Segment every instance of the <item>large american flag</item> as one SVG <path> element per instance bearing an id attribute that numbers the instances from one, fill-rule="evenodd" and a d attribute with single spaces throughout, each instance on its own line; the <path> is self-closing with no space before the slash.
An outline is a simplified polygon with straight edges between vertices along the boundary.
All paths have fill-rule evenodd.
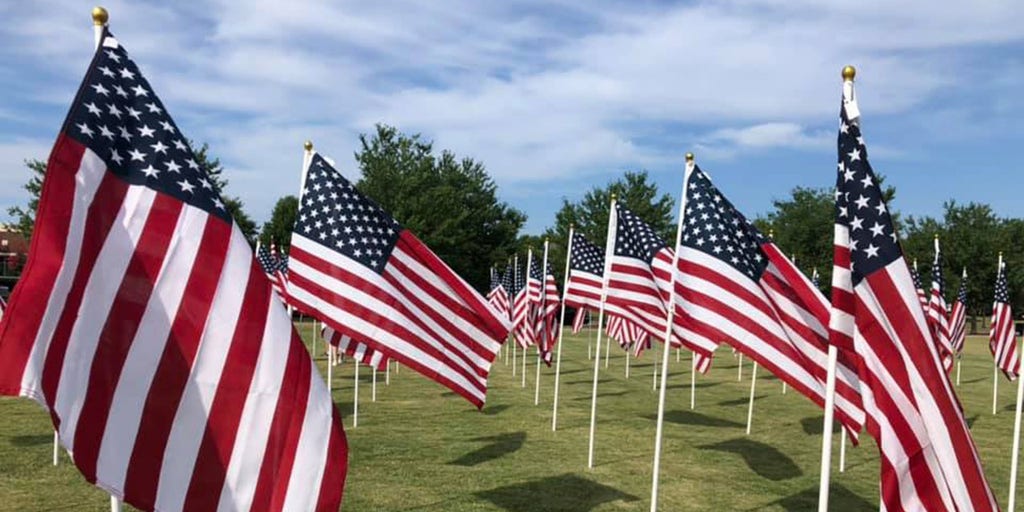
<path id="1" fill-rule="evenodd" d="M 492 363 L 508 330 L 507 322 L 473 289 L 420 241 L 379 206 L 361 193 L 319 154 L 313 154 L 309 163 L 291 243 L 289 295 L 300 310 L 319 318 L 332 328 L 446 386 L 478 407 L 482 407 L 486 398 L 487 379 Z"/>
<path id="2" fill-rule="evenodd" d="M 958 293 L 957 299 L 954 303 L 950 319 L 950 343 L 953 349 L 956 354 L 961 354 L 965 345 L 966 333 L 967 299 L 967 275 L 966 268 L 964 268 Z"/>
<path id="3" fill-rule="evenodd" d="M 986 481 L 976 449 L 946 373 L 941 369 L 938 350 L 932 341 L 925 315 L 915 291 L 915 284 L 905 260 L 875 176 L 869 164 L 857 117 L 851 121 L 843 104 L 838 139 L 838 174 L 837 179 L 831 341 L 847 354 L 859 358 L 860 378 L 867 430 L 875 439 L 880 451 L 882 509 L 889 510 L 997 510 L 997 504 Z"/>
<path id="4" fill-rule="evenodd" d="M 487 296 L 488 301 L 503 318 L 508 318 L 510 307 L 507 291 L 504 285 L 504 280 L 497 270 L 492 267 L 491 272 L 491 276 L 490 289 Z"/>
<path id="5" fill-rule="evenodd" d="M 951 370 L 956 353 L 950 342 L 948 309 L 944 294 L 945 283 L 942 265 L 942 255 L 937 236 L 935 242 L 935 255 L 932 267 L 932 276 L 931 297 L 928 305 L 927 314 L 934 341 L 938 348 L 943 367 L 947 372 Z"/>
<path id="6" fill-rule="evenodd" d="M 532 250 L 528 255 L 527 260 L 521 268 L 519 265 L 517 256 L 514 266 L 512 313 L 512 332 L 514 340 L 522 349 L 536 344 L 536 331 L 533 322 L 534 309 L 530 296 L 530 291 L 527 285 L 527 271 L 530 267 L 532 256 Z"/>
<path id="7" fill-rule="evenodd" d="M 620 316 L 642 327 L 656 340 L 664 341 L 674 259 L 674 251 L 655 233 L 653 229 L 632 212 L 616 201 L 610 219 L 611 226 L 609 243 L 613 246 L 607 281 L 606 310 L 612 315 Z M 709 367 L 709 362 L 718 342 L 693 332 L 683 325 L 676 314 L 672 332 L 672 346 L 682 345 L 693 351 L 698 359 L 697 367 L 705 372 Z"/>
<path id="8" fill-rule="evenodd" d="M 728 343 L 822 407 L 825 403 L 825 385 L 828 368 L 828 328 L 829 310 L 827 301 L 805 274 L 731 204 L 698 166 L 694 166 L 685 185 L 685 207 L 676 286 L 679 319 L 694 336 Z M 864 418 L 855 366 L 842 360 L 838 366 L 836 385 L 836 416 L 854 436 L 861 430 Z"/>
<path id="9" fill-rule="evenodd" d="M 603 275 L 605 264 L 605 256 L 603 251 L 589 241 L 580 233 L 573 231 L 571 235 L 570 252 L 569 256 L 570 262 L 569 276 L 564 295 L 564 300 L 567 306 L 577 308 L 578 314 L 580 310 L 588 308 L 595 311 L 600 310 L 601 302 Z"/>
<path id="10" fill-rule="evenodd" d="M 998 269 L 990 333 L 989 347 L 995 361 L 996 366 L 1011 380 L 1015 380 L 1020 374 L 1020 361 L 1016 339 L 1012 308 L 1009 301 L 1009 294 L 1005 263 Z"/>
<path id="11" fill-rule="evenodd" d="M 36 221 L 29 262 L 0 327 L 0 394 L 28 396 L 48 409 L 59 438 L 86 480 L 143 510 L 247 510 L 251 508 L 338 510 L 346 471 L 347 446 L 341 423 L 324 383 L 239 228 L 234 224 L 213 184 L 154 91 L 118 40 L 105 31 L 50 156 Z"/>

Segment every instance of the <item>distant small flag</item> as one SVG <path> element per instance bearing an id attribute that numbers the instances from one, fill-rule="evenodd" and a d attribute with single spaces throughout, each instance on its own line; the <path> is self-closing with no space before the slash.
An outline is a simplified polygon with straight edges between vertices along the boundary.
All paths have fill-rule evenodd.
<path id="1" fill-rule="evenodd" d="M 922 309 L 925 312 L 926 320 L 929 312 L 929 299 L 923 288 L 922 282 L 917 267 L 917 260 L 915 259 L 912 266 L 910 268 L 910 273 L 912 281 L 914 285 L 917 297 Z"/>
<path id="2" fill-rule="evenodd" d="M 534 308 L 530 298 L 530 293 L 527 283 L 527 271 L 532 255 L 532 250 L 523 265 L 519 266 L 517 261 L 514 271 L 512 318 L 512 332 L 514 340 L 520 348 L 526 348 L 536 343 L 535 328 L 533 321 Z"/>
<path id="3" fill-rule="evenodd" d="M 966 333 L 967 293 L 967 275 L 966 268 L 964 268 L 958 294 L 952 310 L 950 322 L 950 342 L 955 353 L 961 354 L 965 345 Z"/>
<path id="4" fill-rule="evenodd" d="M 995 289 L 995 298 L 991 323 L 989 346 L 994 357 L 995 363 L 1011 381 L 1016 379 L 1020 373 L 1020 360 L 1018 352 L 1012 308 L 1010 304 L 1005 262 L 998 271 Z"/>
<path id="5" fill-rule="evenodd" d="M 536 314 L 536 333 L 539 348 L 543 361 L 550 366 L 560 327 L 558 320 L 558 314 L 561 303 L 554 274 L 551 265 L 547 265 L 544 281 L 544 288 L 540 305 Z"/>
<path id="6" fill-rule="evenodd" d="M 385 371 L 389 360 L 383 352 L 377 351 L 363 343 L 357 342 L 350 337 L 342 334 L 329 327 L 325 326 L 322 330 L 323 338 L 332 346 L 337 348 L 347 355 L 357 360 L 361 363 L 374 368 L 380 371 Z"/>
<path id="7" fill-rule="evenodd" d="M 812 272 L 811 280 L 814 287 L 815 288 L 820 290 L 820 276 L 816 267 L 815 267 Z"/>
<path id="8" fill-rule="evenodd" d="M 951 371 L 956 353 L 950 342 L 948 307 L 944 295 L 944 289 L 945 285 L 942 262 L 942 253 L 940 249 L 938 238 L 935 238 L 935 254 L 932 269 L 932 277 L 931 298 L 928 305 L 927 315 L 934 341 L 939 351 L 943 367 L 947 372 Z"/>
<path id="9" fill-rule="evenodd" d="M 269 251 L 265 245 L 258 244 L 257 251 L 257 259 L 262 269 L 272 284 L 274 290 L 282 299 L 286 299 L 286 292 L 287 288 L 286 279 L 286 275 L 282 268 L 282 262 L 273 254 Z"/>
<path id="10" fill-rule="evenodd" d="M 571 246 L 569 277 L 564 299 L 567 306 L 577 308 L 577 316 L 581 315 L 580 311 L 586 307 L 595 312 L 601 307 L 602 279 L 605 263 L 604 252 L 579 233 L 574 231 Z"/>
<path id="11" fill-rule="evenodd" d="M 509 313 L 509 300 L 508 295 L 503 283 L 503 279 L 495 268 L 491 267 L 491 276 L 490 289 L 487 295 L 488 301 L 501 316 L 508 317 Z"/>

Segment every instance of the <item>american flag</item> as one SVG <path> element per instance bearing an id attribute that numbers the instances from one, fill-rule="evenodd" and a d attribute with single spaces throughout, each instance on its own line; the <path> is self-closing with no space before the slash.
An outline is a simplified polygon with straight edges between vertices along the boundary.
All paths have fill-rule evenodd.
<path id="1" fill-rule="evenodd" d="M 332 346 L 337 348 L 347 355 L 354 358 L 364 365 L 370 366 L 380 371 L 385 371 L 389 360 L 384 353 L 373 349 L 366 344 L 354 340 L 349 336 L 343 334 L 327 326 L 322 329 L 322 337 Z"/>
<path id="2" fill-rule="evenodd" d="M 492 363 L 508 330 L 507 322 L 473 289 L 420 241 L 379 206 L 361 193 L 319 154 L 313 154 L 309 163 L 291 243 L 289 293 L 294 304 L 302 311 L 319 318 L 332 328 L 446 386 L 478 407 L 482 407 L 486 398 L 487 379 Z"/>
<path id="3" fill-rule="evenodd" d="M 961 354 L 965 345 L 966 333 L 967 291 L 967 275 L 966 268 L 964 268 L 957 297 L 952 309 L 950 321 L 950 342 L 956 354 Z"/>
<path id="4" fill-rule="evenodd" d="M 555 278 L 550 262 L 546 267 L 544 282 L 544 288 L 540 305 L 537 309 L 536 318 L 536 336 L 543 361 L 550 366 L 554 349 L 557 342 L 560 326 L 558 322 L 558 313 L 560 305 L 560 299 Z"/>
<path id="5" fill-rule="evenodd" d="M 827 300 L 798 267 L 734 207 L 698 166 L 694 166 L 685 185 L 685 208 L 676 282 L 676 296 L 680 320 L 696 338 L 725 341 L 823 408 L 825 403 L 825 385 L 828 368 L 828 328 L 829 310 Z M 864 418 L 855 366 L 842 361 L 838 367 L 836 386 L 836 417 L 855 435 L 861 430 Z"/>
<path id="6" fill-rule="evenodd" d="M 347 468 L 347 445 L 338 414 L 306 350 L 214 186 L 156 94 L 118 40 L 105 31 L 49 158 L 26 272 L 11 298 L 10 310 L 0 327 L 0 394 L 31 397 L 48 409 L 61 442 L 86 480 L 143 510 L 249 509 L 254 506 L 290 510 L 338 510 Z"/>
<path id="7" fill-rule="evenodd" d="M 544 277 L 541 268 L 541 264 L 533 254 L 531 249 L 528 256 L 528 263 L 529 271 L 527 275 L 527 286 L 529 293 L 529 299 L 532 304 L 537 305 L 541 303 L 543 294 L 542 290 Z"/>
<path id="8" fill-rule="evenodd" d="M 607 334 L 618 342 L 619 346 L 625 350 L 636 349 L 637 346 L 649 342 L 649 333 L 643 328 L 631 321 L 620 316 L 614 315 L 610 315 L 608 319 L 608 324 L 606 330 Z M 642 348 L 634 353 L 642 352 Z"/>
<path id="9" fill-rule="evenodd" d="M 287 297 L 286 292 L 287 288 L 286 273 L 286 263 L 270 252 L 264 245 L 258 244 L 257 249 L 257 259 L 260 264 L 262 269 L 270 280 L 274 290 L 281 298 L 287 302 Z"/>
<path id="10" fill-rule="evenodd" d="M 1020 374 L 1020 362 L 1016 340 L 1012 309 L 1009 302 L 1009 294 L 1005 263 L 998 269 L 990 333 L 989 348 L 994 357 L 995 363 L 1010 380 L 1015 380 Z"/>
<path id="11" fill-rule="evenodd" d="M 950 342 L 948 309 L 944 294 L 945 284 L 942 267 L 942 255 L 937 236 L 935 242 L 935 255 L 932 268 L 932 278 L 931 297 L 927 311 L 927 315 L 934 341 L 939 351 L 943 367 L 947 372 L 951 370 L 956 353 Z"/>
<path id="12" fill-rule="evenodd" d="M 838 161 L 833 283 L 832 292 L 831 342 L 848 355 L 859 358 L 861 390 L 867 418 L 866 427 L 879 446 L 881 463 L 881 508 L 889 510 L 997 510 L 997 504 L 986 481 L 973 440 L 946 373 L 941 370 L 937 348 L 933 344 L 923 309 L 917 299 L 913 278 L 905 260 L 875 176 L 869 164 L 857 117 L 850 120 L 845 103 L 841 109 L 841 123 L 838 138 Z"/>
<path id="13" fill-rule="evenodd" d="M 616 202 L 610 217 L 612 254 L 607 281 L 606 309 L 610 314 L 622 317 L 640 326 L 657 340 L 664 340 L 667 317 L 667 312 L 673 269 L 674 251 L 655 233 L 653 229 L 627 208 Z M 682 345 L 695 352 L 695 357 L 699 358 L 698 367 L 706 371 L 717 342 L 692 332 L 680 323 L 677 318 L 673 323 L 672 346 Z"/>
<path id="14" fill-rule="evenodd" d="M 577 334 L 581 331 L 585 324 L 587 320 L 588 314 L 588 310 L 584 307 L 578 307 L 575 312 L 575 314 L 572 323 L 572 330 L 573 334 Z"/>
<path id="15" fill-rule="evenodd" d="M 570 264 L 569 275 L 564 300 L 567 306 L 577 308 L 577 315 L 580 315 L 579 311 L 588 308 L 595 311 L 601 307 L 602 284 L 605 262 L 605 256 L 603 251 L 591 243 L 580 233 L 573 231 L 571 235 L 570 250 Z M 578 331 L 574 326 L 574 333 Z"/>
<path id="16" fill-rule="evenodd" d="M 504 280 L 495 268 L 491 268 L 491 277 L 490 290 L 487 296 L 488 301 L 503 318 L 508 318 L 510 306 L 507 291 L 504 285 Z"/>
<path id="17" fill-rule="evenodd" d="M 527 269 L 529 269 L 532 258 L 532 250 L 528 255 L 526 264 L 522 267 L 519 266 L 517 256 L 514 268 L 512 319 L 512 331 L 515 342 L 523 349 L 536 344 L 536 331 L 533 322 L 534 309 L 530 297 L 530 293 L 527 283 Z"/>

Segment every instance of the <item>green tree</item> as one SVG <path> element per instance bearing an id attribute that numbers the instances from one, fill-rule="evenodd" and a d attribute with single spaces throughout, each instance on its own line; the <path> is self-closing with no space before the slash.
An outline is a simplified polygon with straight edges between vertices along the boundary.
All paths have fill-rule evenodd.
<path id="1" fill-rule="evenodd" d="M 827 291 L 830 285 L 834 242 L 835 204 L 833 193 L 827 189 L 817 189 L 798 187 L 792 190 L 790 198 L 773 200 L 773 210 L 765 216 L 754 221 L 756 226 L 766 234 L 774 233 L 774 240 L 780 250 L 791 257 L 795 257 L 798 267 L 809 275 L 817 268 L 820 276 L 819 282 L 823 292 Z"/>
<path id="2" fill-rule="evenodd" d="M 460 158 L 448 150 L 435 154 L 432 142 L 422 139 L 420 135 L 408 136 L 387 125 L 377 125 L 374 133 L 360 135 L 361 148 L 355 155 L 363 176 L 356 185 L 414 233 L 462 277 L 480 290 L 487 289 L 490 266 L 512 254 L 516 245 L 518 232 L 526 217 L 519 211 L 498 200 L 496 186 L 482 163 L 469 158 Z"/>
<path id="3" fill-rule="evenodd" d="M 580 200 L 574 203 L 564 199 L 562 206 L 556 213 L 555 224 L 545 231 L 544 238 L 549 239 L 549 259 L 557 279 L 561 282 L 564 266 L 569 228 L 570 224 L 574 226 L 576 231 L 600 247 L 604 247 L 607 234 L 611 195 L 615 193 L 617 200 L 647 223 L 670 244 L 674 242 L 676 226 L 674 218 L 674 200 L 671 195 L 659 192 L 657 185 L 650 180 L 647 171 L 627 171 L 623 176 L 603 186 L 594 187 Z M 539 246 L 543 248 L 543 239 Z"/>
<path id="4" fill-rule="evenodd" d="M 277 244 L 278 250 L 286 254 L 290 251 L 291 234 L 297 216 L 298 204 L 298 198 L 292 194 L 279 198 L 273 209 L 270 220 L 263 225 L 259 238 L 262 244 L 266 245 Z"/>
<path id="5" fill-rule="evenodd" d="M 238 196 L 227 196 L 225 192 L 229 182 L 223 175 L 223 166 L 218 158 L 209 156 L 208 143 L 203 143 L 194 153 L 196 163 L 207 172 L 213 185 L 221 196 L 226 209 L 240 229 L 250 245 L 254 246 L 258 230 L 258 226 L 244 210 L 244 204 Z M 192 148 L 197 147 L 192 142 Z"/>
<path id="6" fill-rule="evenodd" d="M 19 206 L 12 206 L 7 209 L 8 214 L 15 218 L 16 220 L 12 227 L 18 231 L 27 238 L 31 238 L 33 229 L 41 191 L 46 168 L 46 162 L 36 159 L 27 159 L 24 163 L 32 173 L 28 181 L 23 187 L 29 194 L 30 198 L 28 204 L 23 208 Z"/>

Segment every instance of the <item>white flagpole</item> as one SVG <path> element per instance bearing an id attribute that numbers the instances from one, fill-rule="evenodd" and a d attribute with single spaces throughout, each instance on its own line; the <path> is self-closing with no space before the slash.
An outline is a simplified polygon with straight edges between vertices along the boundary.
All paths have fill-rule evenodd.
<path id="1" fill-rule="evenodd" d="M 653 468 L 650 512 L 657 512 L 657 506 L 662 448 L 664 418 L 668 368 L 673 328 L 673 319 L 675 307 L 675 289 L 681 241 L 681 233 L 685 215 L 687 186 L 695 166 L 693 154 L 688 152 L 685 156 L 685 165 L 684 178 L 682 183 L 677 227 L 669 291 L 669 299 L 667 304 L 666 327 L 663 341 L 661 382 L 659 396 L 658 416 L 656 428 L 655 451 L 653 462 Z"/>
<path id="2" fill-rule="evenodd" d="M 750 395 L 748 407 L 748 414 L 746 430 L 746 434 L 749 435 L 751 431 L 753 410 L 755 393 L 757 374 L 758 364 L 754 360 L 752 368 L 751 384 L 750 389 Z"/>
<path id="3" fill-rule="evenodd" d="M 738 354 L 738 373 L 737 380 L 738 382 L 742 381 L 742 377 L 743 357 L 743 353 L 741 352 L 739 353 Z"/>
<path id="4" fill-rule="evenodd" d="M 691 384 L 690 409 L 693 410 L 695 409 L 695 385 L 697 370 L 697 365 L 696 360 L 695 353 L 691 352 Z"/>
<path id="5" fill-rule="evenodd" d="M 372 366 L 372 379 L 371 398 L 371 402 L 376 402 L 377 377 L 377 368 Z"/>
<path id="6" fill-rule="evenodd" d="M 390 365 L 391 367 L 390 361 L 385 361 L 386 366 L 385 377 L 385 386 L 389 386 L 390 384 Z"/>
<path id="7" fill-rule="evenodd" d="M 541 293 L 542 300 L 541 305 L 542 324 L 541 339 L 538 343 L 537 348 L 537 363 L 535 385 L 535 389 L 534 406 L 539 405 L 539 390 L 542 360 L 540 348 L 541 342 L 546 343 L 547 337 L 547 322 L 542 318 L 546 311 L 546 306 L 547 297 L 546 293 L 547 273 L 547 268 L 549 240 L 545 238 L 542 270 Z"/>
<path id="8" fill-rule="evenodd" d="M 841 435 L 839 466 L 839 472 L 841 473 L 845 472 L 846 452 L 847 431 L 846 431 L 845 426 L 841 431 Z"/>
<path id="9" fill-rule="evenodd" d="M 960 356 L 958 354 L 957 361 L 956 386 L 959 387 L 961 383 L 960 374 L 961 376 L 961 364 L 962 360 Z"/>
<path id="10" fill-rule="evenodd" d="M 103 34 L 109 18 L 108 12 L 103 7 L 95 7 L 92 11 L 92 16 L 94 24 L 94 44 L 97 51 L 102 42 Z M 110 495 L 110 508 L 112 512 L 121 512 L 121 502 L 115 495 Z M 55 430 L 54 441 L 54 464 L 56 467 L 58 460 L 58 450 L 59 434 Z"/>
<path id="11" fill-rule="evenodd" d="M 607 335 L 605 342 L 606 343 L 605 348 L 605 357 L 604 366 L 606 370 L 609 366 L 610 346 L 611 337 Z"/>
<path id="12" fill-rule="evenodd" d="M 834 415 L 837 356 L 837 348 L 829 343 L 828 352 L 828 361 L 826 383 L 826 392 L 824 410 L 822 451 L 820 473 L 818 512 L 827 512 L 828 508 L 831 467 L 832 431 Z M 853 66 L 847 66 L 842 69 L 844 106 L 850 119 L 859 117 L 854 96 L 854 87 L 853 82 L 856 72 Z"/>
<path id="13" fill-rule="evenodd" d="M 681 348 L 677 348 L 676 353 L 676 362 L 679 363 L 681 359 L 681 354 L 680 356 L 681 350 Z"/>
<path id="14" fill-rule="evenodd" d="M 522 353 L 521 362 L 522 365 L 520 374 L 521 376 L 521 388 L 524 389 L 526 388 L 527 359 L 528 348 L 524 348 Z"/>
<path id="15" fill-rule="evenodd" d="M 657 390 L 658 362 L 656 357 L 652 357 L 654 365 L 653 370 L 652 391 Z"/>
<path id="16" fill-rule="evenodd" d="M 570 260 L 572 252 L 572 243 L 574 231 L 574 226 L 570 223 L 567 246 L 565 271 L 563 277 L 563 294 L 561 304 L 557 353 L 556 357 L 554 391 L 552 421 L 552 431 L 557 431 L 557 419 L 559 395 L 560 375 L 560 368 L 564 329 L 565 312 L 566 308 L 564 300 L 568 284 L 570 269 Z M 588 343 L 588 361 L 590 347 Z"/>
<path id="17" fill-rule="evenodd" d="M 532 268 L 532 248 L 528 248 L 528 256 L 526 270 L 526 280 L 525 280 L 527 291 L 527 295 L 526 299 L 528 313 L 530 309 L 529 300 L 529 285 L 530 275 Z M 528 347 L 524 347 L 521 360 L 522 365 L 521 372 L 521 388 L 526 389 L 526 384 L 527 362 Z M 528 325 L 527 329 L 531 329 L 535 326 Z M 527 315 L 529 324 L 529 312 Z"/>
<path id="18" fill-rule="evenodd" d="M 517 340 L 515 339 L 514 328 L 514 321 L 513 323 L 512 346 L 512 376 L 515 377 L 517 370 Z M 518 273 L 519 269 L 518 264 L 518 253 L 514 257 L 514 284 L 515 287 L 518 282 Z M 511 303 L 513 312 L 513 319 L 514 317 L 515 296 L 513 295 Z M 518 296 L 518 289 L 516 294 Z"/>
<path id="19" fill-rule="evenodd" d="M 998 398 L 997 400 L 999 379 L 998 374 L 998 362 L 993 358 L 993 386 L 992 409 L 992 413 L 993 415 L 997 414 L 997 410 Z M 1003 254 L 1000 250 L 998 257 L 997 278 L 998 276 L 998 272 L 1002 272 L 1003 266 Z"/>
<path id="20" fill-rule="evenodd" d="M 588 468 L 593 469 L 596 417 L 596 405 L 598 385 L 598 379 L 600 368 L 600 345 L 603 333 L 604 308 L 607 295 L 608 280 L 616 227 L 616 216 L 615 211 L 616 197 L 612 193 L 609 214 L 609 221 L 606 240 L 605 264 L 602 277 L 602 289 L 599 309 L 596 339 L 592 393 L 591 415 L 590 419 L 588 449 Z"/>
<path id="21" fill-rule="evenodd" d="M 53 465 L 58 467 L 59 459 L 59 434 L 57 430 L 54 430 L 53 455 Z"/>
<path id="22" fill-rule="evenodd" d="M 629 380 L 630 374 L 630 358 L 631 348 L 627 347 L 625 351 L 625 379 Z"/>
<path id="23" fill-rule="evenodd" d="M 354 392 L 353 415 L 353 421 L 352 428 L 356 428 L 358 425 L 358 412 L 359 390 L 359 361 L 357 357 L 353 357 L 354 369 Z"/>
<path id="24" fill-rule="evenodd" d="M 1019 450 L 1021 430 L 1022 410 L 1022 405 L 1024 405 L 1024 376 L 1018 376 L 1018 385 L 1016 403 L 1014 427 L 1014 435 L 1012 444 L 1011 465 L 1008 505 L 1007 511 L 1015 511 L 1015 498 L 1017 479 L 1019 456 Z"/>

